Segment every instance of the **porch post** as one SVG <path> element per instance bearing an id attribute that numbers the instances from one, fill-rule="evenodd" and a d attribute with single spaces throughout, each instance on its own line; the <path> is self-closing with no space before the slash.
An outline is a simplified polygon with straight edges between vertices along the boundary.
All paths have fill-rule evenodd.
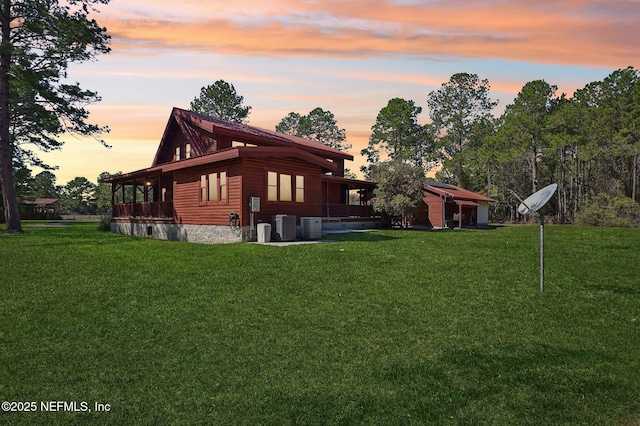
<path id="1" fill-rule="evenodd" d="M 460 230 L 462 227 L 462 222 L 463 224 L 462 217 L 462 204 L 459 204 L 459 215 L 458 226 Z"/>
<path id="2" fill-rule="evenodd" d="M 135 217 L 136 215 L 137 195 L 137 181 L 135 177 L 133 180 L 133 197 L 132 216 Z"/>
<path id="3" fill-rule="evenodd" d="M 116 184 L 115 182 L 111 182 L 111 217 L 114 217 L 115 196 L 116 188 Z"/>

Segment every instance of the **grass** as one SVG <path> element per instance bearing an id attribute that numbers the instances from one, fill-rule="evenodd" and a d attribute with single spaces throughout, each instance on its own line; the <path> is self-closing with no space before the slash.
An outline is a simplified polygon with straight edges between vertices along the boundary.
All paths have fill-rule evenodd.
<path id="1" fill-rule="evenodd" d="M 95 231 L 95 224 L 76 224 L 64 227 L 25 226 L 26 234 L 0 236 L 1 279 L 0 318 L 0 400 L 10 401 L 46 401 L 71 401 L 110 404 L 110 412 L 60 412 L 0 413 L 2 424 L 356 424 L 636 425 L 640 415 L 640 230 L 546 226 L 546 293 L 539 292 L 538 227 L 506 227 L 488 231 L 444 232 L 382 231 L 331 236 L 332 243 L 283 247 L 242 244 L 212 246 L 141 239 Z"/>

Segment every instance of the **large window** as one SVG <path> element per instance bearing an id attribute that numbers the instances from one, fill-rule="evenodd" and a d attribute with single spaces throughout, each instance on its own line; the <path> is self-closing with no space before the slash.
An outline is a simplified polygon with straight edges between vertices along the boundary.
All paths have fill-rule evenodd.
<path id="1" fill-rule="evenodd" d="M 268 172 L 267 184 L 268 188 L 267 189 L 268 195 L 267 197 L 268 201 L 278 201 L 278 174 L 275 172 Z"/>
<path id="2" fill-rule="evenodd" d="M 291 175 L 285 174 L 280 174 L 280 201 L 292 201 L 292 180 Z"/>
<path id="3" fill-rule="evenodd" d="M 201 175 L 200 184 L 200 202 L 203 204 L 209 203 L 214 204 L 224 204 L 228 203 L 228 183 L 227 172 L 223 171 L 223 172 L 210 173 Z"/>
<path id="4" fill-rule="evenodd" d="M 293 202 L 304 203 L 305 198 L 304 193 L 304 187 L 305 181 L 304 176 L 298 175 L 294 176 L 289 174 L 281 174 L 269 171 L 267 174 L 267 201 Z"/>
<path id="5" fill-rule="evenodd" d="M 208 175 L 208 196 L 207 201 L 218 201 L 219 199 L 218 173 L 213 173 Z"/>

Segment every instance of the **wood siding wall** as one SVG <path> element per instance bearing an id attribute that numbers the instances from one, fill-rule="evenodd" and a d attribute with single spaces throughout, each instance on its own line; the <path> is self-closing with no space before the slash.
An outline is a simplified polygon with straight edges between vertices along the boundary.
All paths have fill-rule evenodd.
<path id="1" fill-rule="evenodd" d="M 432 226 L 437 227 L 443 227 L 443 206 L 441 197 L 430 193 L 426 193 L 423 199 L 428 207 L 428 217 L 430 222 Z"/>
<path id="2" fill-rule="evenodd" d="M 300 217 L 311 216 L 321 217 L 322 213 L 322 205 L 321 168 L 301 161 L 288 158 L 242 158 L 243 178 L 243 205 L 241 219 L 242 225 L 249 225 L 250 218 L 248 202 L 250 197 L 255 196 L 260 197 L 261 203 L 261 211 L 254 216 L 255 223 L 262 222 L 271 223 L 274 215 L 281 214 L 287 214 L 296 215 L 298 224 Z M 304 176 L 304 188 L 305 198 L 303 203 L 294 202 L 275 202 L 267 200 L 267 175 L 268 171 L 287 174 L 293 176 L 293 191 L 295 195 L 295 175 Z"/>
<path id="3" fill-rule="evenodd" d="M 184 170 L 174 171 L 174 198 L 175 222 L 183 224 L 228 225 L 230 211 L 237 212 L 240 216 L 242 226 L 250 226 L 249 198 L 254 195 L 261 198 L 261 211 L 255 214 L 254 221 L 271 223 L 274 215 L 281 214 L 296 214 L 298 223 L 301 216 L 322 216 L 322 205 L 321 168 L 304 162 L 290 159 L 264 158 L 243 158 L 238 160 Z M 295 194 L 295 176 L 300 175 L 305 177 L 305 203 L 291 202 L 271 202 L 267 200 L 267 189 L 266 180 L 268 171 L 287 174 L 293 176 Z M 228 175 L 228 204 L 214 202 L 200 203 L 200 175 L 226 171 Z"/>
<path id="4" fill-rule="evenodd" d="M 242 172 L 239 161 L 214 164 L 185 170 L 178 170 L 174 172 L 174 200 L 175 222 L 182 224 L 223 225 L 228 225 L 230 212 L 234 211 L 240 213 L 241 199 Z M 228 203 L 214 202 L 200 202 L 200 175 L 226 171 L 228 178 Z"/>

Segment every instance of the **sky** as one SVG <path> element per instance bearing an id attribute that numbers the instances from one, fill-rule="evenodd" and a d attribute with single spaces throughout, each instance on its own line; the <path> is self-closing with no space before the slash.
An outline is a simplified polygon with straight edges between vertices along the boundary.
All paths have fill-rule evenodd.
<path id="1" fill-rule="evenodd" d="M 94 140 L 65 135 L 63 150 L 40 154 L 46 163 L 60 167 L 55 172 L 59 186 L 79 175 L 94 181 L 101 172 L 129 172 L 150 166 L 173 107 L 187 108 L 203 87 L 221 79 L 231 83 L 252 109 L 248 124 L 272 130 L 290 112 L 306 114 L 318 106 L 333 113 L 340 128 L 344 128 L 355 161 L 347 167 L 356 172 L 364 162 L 359 151 L 366 146 L 378 113 L 394 97 L 411 100 L 424 109 L 418 118 L 421 123 L 430 122 L 426 97 L 457 73 L 466 72 L 488 80 L 491 87 L 490 98 L 500 101 L 493 113 L 499 116 L 528 81 L 545 80 L 569 96 L 590 82 L 602 80 L 613 71 L 630 66 L 640 70 L 640 45 L 637 41 L 637 27 L 640 22 L 640 0 L 231 0 L 112 0 L 94 17 L 111 35 L 111 54 L 99 56 L 95 61 L 69 65 L 68 79 L 86 89 L 97 91 L 103 101 L 89 106 L 90 122 L 110 127 L 110 133 L 103 136 L 109 150 Z"/>

